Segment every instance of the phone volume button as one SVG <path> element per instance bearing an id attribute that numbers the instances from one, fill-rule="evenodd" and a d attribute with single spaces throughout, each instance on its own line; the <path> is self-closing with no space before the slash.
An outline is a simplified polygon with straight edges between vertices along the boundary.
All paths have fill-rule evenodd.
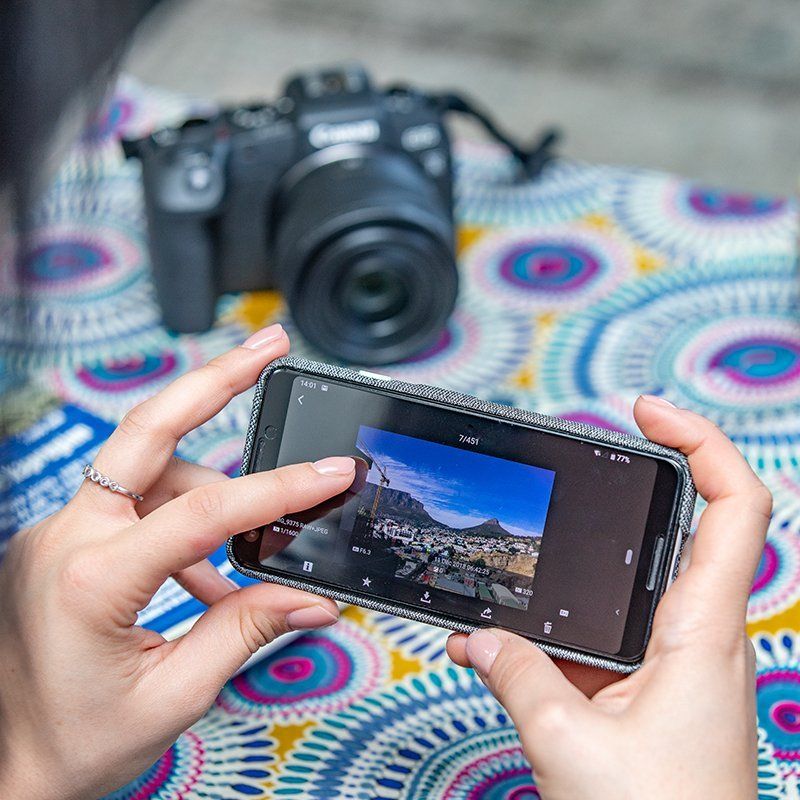
<path id="1" fill-rule="evenodd" d="M 649 570 L 646 583 L 646 590 L 651 591 L 654 589 L 663 557 L 665 544 L 665 537 L 661 536 L 656 541 L 654 551 Z"/>

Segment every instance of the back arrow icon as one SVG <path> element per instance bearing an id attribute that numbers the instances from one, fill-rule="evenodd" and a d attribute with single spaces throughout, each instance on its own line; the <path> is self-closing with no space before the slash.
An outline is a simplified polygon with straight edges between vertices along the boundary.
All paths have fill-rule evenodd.
<path id="1" fill-rule="evenodd" d="M 299 403 L 300 404 L 302 405 L 303 404 L 302 400 L 303 402 L 304 395 L 302 395 L 297 398 Z"/>
<path id="2" fill-rule="evenodd" d="M 616 609 L 615 611 L 615 615 L 619 616 L 620 614 L 620 609 Z"/>

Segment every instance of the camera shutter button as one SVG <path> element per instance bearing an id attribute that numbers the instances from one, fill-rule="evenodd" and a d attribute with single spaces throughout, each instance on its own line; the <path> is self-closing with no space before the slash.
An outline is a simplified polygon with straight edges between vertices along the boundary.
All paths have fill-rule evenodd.
<path id="1" fill-rule="evenodd" d="M 212 173 L 210 167 L 206 165 L 193 165 L 188 168 L 185 177 L 185 181 L 187 186 L 190 190 L 198 192 L 206 190 L 210 185 L 212 181 Z"/>
<path id="2" fill-rule="evenodd" d="M 190 191 L 197 192 L 202 192 L 207 190 L 211 185 L 213 181 L 213 167 L 210 154 L 202 150 L 183 153 L 182 162 L 185 170 L 184 175 L 184 184 Z"/>

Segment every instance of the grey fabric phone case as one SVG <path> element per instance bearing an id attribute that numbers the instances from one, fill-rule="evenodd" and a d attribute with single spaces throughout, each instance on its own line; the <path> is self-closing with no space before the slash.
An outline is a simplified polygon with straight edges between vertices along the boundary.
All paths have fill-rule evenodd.
<path id="1" fill-rule="evenodd" d="M 681 471 L 683 484 L 676 511 L 676 528 L 674 540 L 670 544 L 671 550 L 670 583 L 677 574 L 681 551 L 689 534 L 695 505 L 696 493 L 685 455 L 643 438 L 489 402 L 445 389 L 384 378 L 378 375 L 288 356 L 274 362 L 262 372 L 257 385 L 242 460 L 242 474 L 249 473 L 251 456 L 257 431 L 261 406 L 269 376 L 279 368 L 290 368 L 321 378 L 339 379 L 401 396 L 422 399 L 453 408 L 479 412 L 484 415 L 529 425 L 547 431 L 562 433 L 646 454 L 662 456 L 672 461 Z M 345 590 L 339 590 L 307 583 L 299 578 L 252 570 L 239 563 L 235 555 L 232 537 L 227 544 L 228 558 L 238 571 L 252 578 L 273 582 L 308 591 L 339 601 L 467 633 L 480 627 L 430 612 L 417 611 L 396 605 L 390 602 L 356 596 Z M 639 664 L 596 655 L 542 641 L 536 640 L 538 646 L 551 656 L 622 673 L 631 673 Z"/>

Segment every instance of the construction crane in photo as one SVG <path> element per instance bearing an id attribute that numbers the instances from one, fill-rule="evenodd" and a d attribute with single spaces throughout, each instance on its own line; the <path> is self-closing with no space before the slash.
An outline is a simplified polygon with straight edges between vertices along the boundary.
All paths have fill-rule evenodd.
<path id="1" fill-rule="evenodd" d="M 373 528 L 382 490 L 390 485 L 390 480 L 384 468 L 371 452 L 362 440 L 358 440 L 356 445 L 359 450 L 364 453 L 378 472 L 380 476 L 378 485 L 376 488 L 375 494 L 370 515 L 370 531 Z"/>

